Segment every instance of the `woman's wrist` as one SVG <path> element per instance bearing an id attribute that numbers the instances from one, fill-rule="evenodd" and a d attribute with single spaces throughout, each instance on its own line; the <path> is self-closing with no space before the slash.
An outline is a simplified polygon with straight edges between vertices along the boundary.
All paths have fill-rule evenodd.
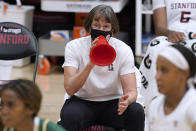
<path id="1" fill-rule="evenodd" d="M 167 29 L 166 32 L 166 36 L 169 37 L 169 36 L 172 31 Z"/>
<path id="2" fill-rule="evenodd" d="M 87 68 L 88 67 L 92 69 L 95 65 L 92 61 L 88 61 L 90 62 L 87 64 Z"/>

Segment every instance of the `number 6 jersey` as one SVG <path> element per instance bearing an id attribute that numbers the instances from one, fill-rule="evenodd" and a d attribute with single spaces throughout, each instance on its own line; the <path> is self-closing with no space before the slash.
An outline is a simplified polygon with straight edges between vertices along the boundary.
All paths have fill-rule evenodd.
<path id="1" fill-rule="evenodd" d="M 168 28 L 170 30 L 178 31 L 183 32 L 186 34 L 189 32 L 195 32 L 196 30 L 196 0 L 153 0 L 153 10 L 160 8 L 166 7 L 167 18 Z"/>

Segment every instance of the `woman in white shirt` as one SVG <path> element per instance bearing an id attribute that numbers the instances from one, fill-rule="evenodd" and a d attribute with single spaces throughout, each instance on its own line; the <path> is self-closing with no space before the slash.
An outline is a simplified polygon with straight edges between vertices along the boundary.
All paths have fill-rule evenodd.
<path id="1" fill-rule="evenodd" d="M 157 63 L 157 71 L 156 78 L 158 87 L 158 91 L 162 94 L 154 99 L 151 104 L 147 112 L 147 120 L 150 131 L 196 131 L 196 92 L 195 88 L 196 88 L 193 78 L 196 74 L 196 58 L 194 54 L 187 48 L 178 44 L 174 44 L 176 45 L 168 46 L 162 50 L 158 56 Z"/>
<path id="2" fill-rule="evenodd" d="M 134 57 L 131 48 L 123 42 L 113 37 L 113 34 L 116 34 L 119 30 L 118 21 L 115 14 L 113 10 L 110 6 L 102 5 L 98 5 L 92 9 L 89 13 L 87 18 L 85 22 L 85 28 L 91 35 L 73 40 L 68 43 L 65 48 L 65 61 L 63 65 L 64 71 L 64 79 L 65 77 L 64 87 L 66 91 L 70 98 L 66 100 L 62 108 L 60 116 L 61 119 L 58 123 L 66 129 L 70 131 L 78 131 L 88 127 L 94 125 L 98 124 L 108 126 L 115 128 L 123 128 L 128 131 L 144 131 L 144 112 L 143 108 L 140 104 L 136 103 L 137 93 L 135 72 Z M 91 50 L 93 45 L 98 41 L 95 39 L 101 35 L 104 36 L 107 40 L 110 45 L 115 49 L 116 53 L 116 58 L 112 64 L 105 66 L 99 66 L 95 65 L 89 57 L 89 54 Z"/>

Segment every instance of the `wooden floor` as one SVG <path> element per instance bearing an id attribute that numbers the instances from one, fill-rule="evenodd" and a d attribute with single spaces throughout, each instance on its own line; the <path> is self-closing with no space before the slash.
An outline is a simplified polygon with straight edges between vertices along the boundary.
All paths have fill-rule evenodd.
<path id="1" fill-rule="evenodd" d="M 65 91 L 63 85 L 63 69 L 59 66 L 52 66 L 51 72 L 47 75 L 41 75 L 37 73 L 36 82 L 39 86 L 43 96 L 41 109 L 39 115 L 42 118 L 47 118 L 51 120 L 56 123 L 57 122 L 59 118 L 60 110 L 64 102 L 64 97 Z M 14 79 L 20 78 L 24 78 L 32 80 L 34 68 L 33 64 L 30 64 L 23 67 L 14 67 L 12 71 L 12 75 L 11 78 Z"/>

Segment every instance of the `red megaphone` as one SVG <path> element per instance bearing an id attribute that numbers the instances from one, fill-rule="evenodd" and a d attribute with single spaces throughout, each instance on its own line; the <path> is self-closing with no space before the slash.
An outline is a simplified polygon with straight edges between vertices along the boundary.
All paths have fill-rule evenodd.
<path id="1" fill-rule="evenodd" d="M 105 37 L 101 35 L 102 36 L 99 36 L 95 46 L 93 46 L 90 52 L 90 58 L 93 63 L 99 66 L 106 66 L 112 64 L 116 57 L 116 53 L 115 49 L 111 46 L 110 46 Z"/>

